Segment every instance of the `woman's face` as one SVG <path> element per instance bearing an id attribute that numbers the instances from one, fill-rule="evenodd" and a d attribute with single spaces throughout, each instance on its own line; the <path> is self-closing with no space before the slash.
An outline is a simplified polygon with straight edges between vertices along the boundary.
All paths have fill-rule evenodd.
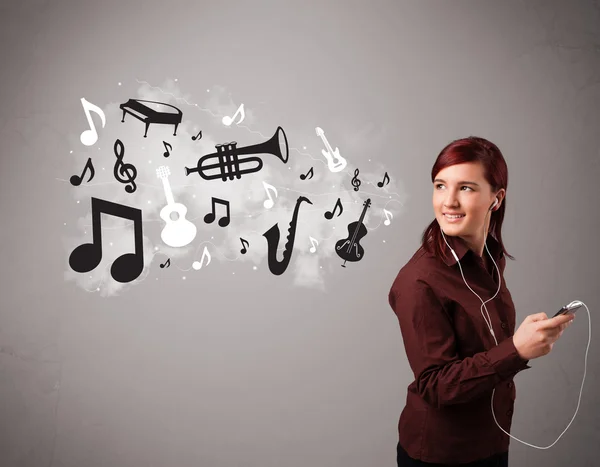
<path id="1" fill-rule="evenodd" d="M 488 210 L 498 194 L 499 204 L 493 209 L 498 208 L 502 200 L 504 189 L 500 190 L 497 194 L 492 193 L 491 187 L 484 177 L 483 167 L 478 161 L 453 165 L 444 169 L 436 175 L 433 186 L 433 206 L 436 218 L 445 234 L 453 236 L 458 236 L 468 239 L 478 239 L 484 235 L 484 221 L 487 229 L 491 215 L 486 217 Z M 451 218 L 448 214 L 459 214 L 463 217 L 456 219 Z"/>

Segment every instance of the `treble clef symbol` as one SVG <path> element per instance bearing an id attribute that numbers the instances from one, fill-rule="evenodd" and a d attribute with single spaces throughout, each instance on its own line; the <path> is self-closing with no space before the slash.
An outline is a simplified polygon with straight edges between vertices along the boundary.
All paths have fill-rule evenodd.
<path id="1" fill-rule="evenodd" d="M 129 184 L 125 188 L 126 192 L 133 193 L 136 189 L 135 179 L 137 176 L 137 169 L 133 164 L 127 163 L 123 163 L 123 159 L 125 150 L 123 143 L 118 139 L 117 139 L 114 146 L 114 152 L 117 159 L 114 168 L 114 176 L 120 183 Z"/>
<path id="2" fill-rule="evenodd" d="M 351 182 L 354 187 L 354 191 L 358 191 L 361 184 L 361 182 L 358 178 L 359 171 L 358 167 L 354 172 L 354 177 L 353 177 Z"/>

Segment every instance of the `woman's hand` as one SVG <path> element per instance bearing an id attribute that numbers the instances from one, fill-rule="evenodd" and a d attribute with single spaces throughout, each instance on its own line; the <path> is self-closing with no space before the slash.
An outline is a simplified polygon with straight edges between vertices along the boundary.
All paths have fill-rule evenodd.
<path id="1" fill-rule="evenodd" d="M 513 342 L 520 356 L 526 360 L 534 359 L 547 354 L 551 351 L 555 342 L 561 337 L 563 332 L 572 322 L 575 317 L 575 314 L 570 314 L 560 315 L 549 319 L 545 313 L 536 313 L 538 314 L 528 315 L 513 336 Z"/>

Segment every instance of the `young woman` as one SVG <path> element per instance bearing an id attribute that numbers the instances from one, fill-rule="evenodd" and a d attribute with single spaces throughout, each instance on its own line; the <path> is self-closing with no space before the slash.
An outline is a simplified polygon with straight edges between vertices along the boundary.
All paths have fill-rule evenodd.
<path id="1" fill-rule="evenodd" d="M 432 169 L 434 220 L 424 231 L 420 248 L 399 272 L 389 292 L 389 302 L 398 318 L 406 354 L 415 379 L 408 387 L 405 407 L 398 421 L 397 466 L 435 466 L 508 467 L 509 436 L 516 393 L 513 378 L 519 371 L 530 368 L 528 360 L 547 354 L 573 318 L 571 314 L 549 319 L 545 313 L 529 315 L 515 333 L 515 307 L 503 276 L 508 254 L 502 240 L 501 230 L 505 211 L 508 173 L 504 158 L 497 146 L 483 138 L 469 137 L 449 143 L 438 156 Z"/>

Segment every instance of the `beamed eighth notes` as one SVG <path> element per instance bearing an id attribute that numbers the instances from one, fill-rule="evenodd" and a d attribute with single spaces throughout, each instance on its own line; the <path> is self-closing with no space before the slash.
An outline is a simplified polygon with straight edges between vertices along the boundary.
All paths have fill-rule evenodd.
<path id="1" fill-rule="evenodd" d="M 92 197 L 91 202 L 92 212 L 93 242 L 80 245 L 73 250 L 69 258 L 69 266 L 78 273 L 86 273 L 96 268 L 100 263 L 103 255 L 102 242 L 101 214 L 106 214 L 134 221 L 134 252 L 121 255 L 113 262 L 111 269 L 111 275 L 116 282 L 125 283 L 133 281 L 140 275 L 144 267 L 142 221 L 142 210 Z"/>

